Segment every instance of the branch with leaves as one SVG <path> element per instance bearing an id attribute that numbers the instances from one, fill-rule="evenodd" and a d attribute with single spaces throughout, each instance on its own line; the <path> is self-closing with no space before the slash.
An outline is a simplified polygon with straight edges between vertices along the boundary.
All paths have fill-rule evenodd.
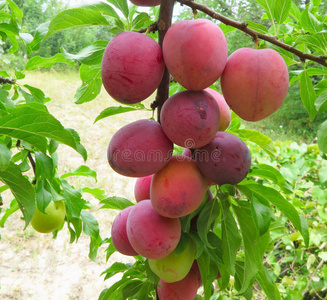
<path id="1" fill-rule="evenodd" d="M 191 0 L 177 0 L 181 5 L 185 5 L 193 9 L 193 10 L 197 10 L 201 11 L 209 16 L 214 19 L 218 20 L 224 24 L 238 29 L 251 36 L 255 40 L 260 39 L 264 40 L 298 56 L 301 61 L 310 60 L 315 62 L 323 66 L 327 67 L 327 57 L 323 56 L 316 56 L 311 54 L 305 53 L 281 41 L 276 37 L 267 35 L 254 30 L 248 27 L 248 24 L 245 22 L 240 22 L 233 20 L 218 13 L 212 10 L 204 5 Z"/>
<path id="2" fill-rule="evenodd" d="M 15 84 L 15 79 L 6 78 L 1 76 L 0 77 L 0 84 Z"/>

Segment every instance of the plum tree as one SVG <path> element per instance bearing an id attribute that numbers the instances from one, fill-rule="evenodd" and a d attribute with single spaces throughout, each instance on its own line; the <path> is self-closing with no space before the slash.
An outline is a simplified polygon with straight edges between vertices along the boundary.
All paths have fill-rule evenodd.
<path id="1" fill-rule="evenodd" d="M 135 205 L 131 210 L 127 219 L 126 229 L 128 238 L 132 246 L 138 254 L 150 259 L 160 259 L 171 253 L 177 245 L 181 236 L 181 226 L 179 218 L 167 218 L 160 215 L 153 208 L 150 200 L 143 200 Z"/>
<path id="2" fill-rule="evenodd" d="M 151 182 L 153 175 L 153 174 L 147 176 L 138 178 L 137 179 L 134 186 L 134 194 L 136 202 L 139 202 L 146 199 L 150 199 L 150 190 Z"/>
<path id="3" fill-rule="evenodd" d="M 267 117 L 276 111 L 283 103 L 288 91 L 289 83 L 289 78 L 287 66 L 281 55 L 274 50 L 270 49 L 259 49 L 241 48 L 232 53 L 229 57 L 221 79 L 221 88 L 226 101 L 232 110 L 243 119 L 249 121 L 258 121 Z"/>
<path id="4" fill-rule="evenodd" d="M 149 265 L 152 271 L 162 280 L 167 283 L 170 283 L 182 280 L 189 272 L 191 268 L 194 261 L 195 249 L 195 245 L 193 241 L 189 238 L 185 247 L 181 252 L 177 252 L 176 249 L 167 256 L 159 260 L 155 260 L 149 259 Z"/>
<path id="5" fill-rule="evenodd" d="M 167 164 L 171 157 L 173 149 L 173 143 L 168 139 L 159 123 L 155 121 L 146 119 L 142 119 L 126 125 L 118 130 L 112 138 L 109 144 L 107 153 L 108 161 L 113 170 L 122 175 L 132 177 L 142 177 L 150 175 L 160 170 Z"/>
<path id="6" fill-rule="evenodd" d="M 161 170 L 154 174 L 151 184 L 150 193 L 151 202 L 154 208 L 160 215 L 171 218 L 177 218 L 189 214 L 198 208 L 204 199 L 207 188 L 207 181 L 191 158 L 181 155 L 177 155 L 172 157 L 168 164 Z"/>
<path id="7" fill-rule="evenodd" d="M 226 184 L 230 184 L 234 185 L 242 181 L 248 173 L 251 165 L 251 154 L 247 146 L 241 139 L 230 133 L 222 131 L 217 133 L 214 139 L 207 145 L 201 148 L 195 150 L 194 157 L 196 164 L 206 178 L 208 178 L 212 183 L 220 185 Z"/>
<path id="8" fill-rule="evenodd" d="M 135 256 L 139 254 L 134 250 L 129 241 L 127 236 L 126 225 L 128 216 L 133 206 L 129 206 L 121 211 L 119 213 L 115 218 L 111 228 L 111 234 L 112 242 L 116 250 L 122 254 L 130 256 Z"/>
<path id="9" fill-rule="evenodd" d="M 215 99 L 219 107 L 220 113 L 220 124 L 218 130 L 221 131 L 225 131 L 228 127 L 231 121 L 231 114 L 230 109 L 227 103 L 222 95 L 218 92 L 210 88 L 205 88 L 207 89 L 203 90 L 211 94 Z"/>
<path id="10" fill-rule="evenodd" d="M 208 87 L 216 81 L 221 76 L 226 64 L 228 53 L 228 49 L 226 39 L 221 29 L 212 21 L 205 19 L 196 19 L 194 20 L 184 20 L 174 23 L 168 30 L 163 41 L 163 54 L 165 63 L 170 73 L 176 81 L 188 90 L 199 91 Z"/>
<path id="11" fill-rule="evenodd" d="M 32 227 L 37 231 L 41 233 L 49 233 L 54 231 L 60 228 L 64 221 L 66 214 L 66 209 L 64 201 L 54 201 L 52 200 L 45 209 L 45 214 L 36 207 L 34 214 L 32 218 L 31 223 Z"/>
<path id="12" fill-rule="evenodd" d="M 195 148 L 201 147 L 209 143 L 214 137 L 219 128 L 220 120 L 220 113 L 218 104 L 210 94 L 204 91 L 194 92 L 196 91 L 184 91 L 175 94 L 166 101 L 162 107 L 160 115 L 161 124 L 164 131 L 168 138 L 174 143 L 182 147 Z"/>
<path id="13" fill-rule="evenodd" d="M 157 290 L 158 294 L 160 300 L 193 300 L 196 296 L 199 284 L 198 282 L 198 278 L 196 274 L 193 270 L 190 270 L 186 277 L 179 281 L 172 283 L 167 283 L 160 279 Z"/>
<path id="14" fill-rule="evenodd" d="M 131 0 L 129 1 L 135 5 L 140 6 L 148 6 L 148 7 L 160 5 L 161 1 L 162 0 Z"/>
<path id="15" fill-rule="evenodd" d="M 149 97 L 157 88 L 163 76 L 164 66 L 161 47 L 151 38 L 140 33 L 130 31 L 126 31 L 115 36 L 109 43 L 104 52 L 101 67 L 101 75 L 103 84 L 106 90 L 112 98 L 119 102 L 128 104 L 137 103 Z"/>

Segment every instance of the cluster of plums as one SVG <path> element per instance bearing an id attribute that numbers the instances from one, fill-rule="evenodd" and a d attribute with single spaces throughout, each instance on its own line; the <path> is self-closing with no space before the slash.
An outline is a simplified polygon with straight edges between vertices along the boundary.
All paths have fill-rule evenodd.
<path id="1" fill-rule="evenodd" d="M 195 246 L 190 238 L 182 251 L 175 251 L 181 237 L 181 223 L 179 218 L 194 212 L 204 200 L 210 185 L 237 184 L 245 178 L 250 168 L 251 162 L 250 152 L 245 143 L 235 135 L 224 131 L 229 125 L 231 119 L 229 107 L 242 118 L 249 121 L 261 120 L 276 111 L 283 102 L 288 90 L 288 72 L 285 62 L 277 52 L 269 49 L 260 50 L 244 48 L 236 51 L 228 57 L 227 43 L 224 34 L 214 22 L 204 19 L 197 19 L 189 21 L 180 21 L 171 26 L 165 36 L 162 48 L 150 37 L 141 33 L 128 31 L 119 34 L 110 41 L 104 53 L 101 70 L 104 87 L 112 98 L 121 103 L 130 104 L 137 103 L 146 99 L 156 90 L 163 76 L 165 66 L 176 81 L 187 90 L 175 94 L 166 100 L 160 111 L 160 123 L 152 120 L 145 119 L 130 123 L 116 132 L 110 141 L 107 154 L 109 163 L 113 170 L 122 175 L 137 178 L 134 190 L 136 204 L 121 211 L 114 220 L 111 232 L 112 241 L 117 251 L 130 256 L 141 255 L 148 259 L 150 268 L 160 278 L 158 293 L 160 299 L 194 299 L 197 290 L 202 281 L 194 258 Z M 220 78 L 223 96 L 209 87 Z M 173 155 L 174 144 L 185 148 L 183 155 Z"/>

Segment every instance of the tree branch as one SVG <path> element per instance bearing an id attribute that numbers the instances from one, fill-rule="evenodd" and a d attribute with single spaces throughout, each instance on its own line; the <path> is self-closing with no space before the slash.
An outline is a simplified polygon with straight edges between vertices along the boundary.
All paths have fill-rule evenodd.
<path id="1" fill-rule="evenodd" d="M 189 7 L 203 12 L 212 18 L 218 20 L 226 25 L 231 26 L 238 29 L 251 36 L 254 40 L 258 39 L 258 38 L 269 42 L 285 50 L 294 54 L 299 57 L 301 61 L 310 60 L 315 62 L 326 67 L 327 67 L 327 57 L 323 56 L 316 56 L 302 52 L 297 49 L 278 40 L 277 37 L 271 36 L 266 35 L 249 28 L 247 22 L 241 22 L 235 21 L 220 14 L 212 10 L 206 6 L 195 2 L 192 0 L 175 0 L 183 5 L 185 5 Z"/>
<path id="2" fill-rule="evenodd" d="M 7 84 L 5 83 L 11 84 L 15 84 L 15 79 L 6 78 L 1 76 L 0 77 L 0 84 Z"/>
<path id="3" fill-rule="evenodd" d="M 160 8 L 159 18 L 157 22 L 158 26 L 159 40 L 159 44 L 162 48 L 163 39 L 169 27 L 171 26 L 173 10 L 175 2 L 175 0 L 162 0 Z M 158 108 L 157 113 L 157 119 L 160 123 L 160 114 L 161 108 L 164 102 L 168 99 L 169 95 L 169 91 L 170 75 L 166 67 L 165 68 L 164 74 L 160 84 L 157 90 L 156 98 L 151 105 L 152 109 Z"/>

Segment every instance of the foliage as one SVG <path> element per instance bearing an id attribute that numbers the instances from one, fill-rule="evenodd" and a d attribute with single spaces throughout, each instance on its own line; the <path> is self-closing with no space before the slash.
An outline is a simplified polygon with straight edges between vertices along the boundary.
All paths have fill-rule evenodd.
<path id="1" fill-rule="evenodd" d="M 327 166 L 320 156 L 320 151 L 327 152 L 327 120 L 320 125 L 317 133 L 319 150 L 316 145 L 279 143 L 275 145 L 269 137 L 257 131 L 244 128 L 239 118 L 235 115 L 228 131 L 240 137 L 251 147 L 254 160 L 250 175 L 235 187 L 227 185 L 213 188 L 214 200 L 204 204 L 194 213 L 181 219 L 183 233 L 193 239 L 196 245 L 196 254 L 204 285 L 197 299 L 225 299 L 237 293 L 249 300 L 256 289 L 256 295 L 265 294 L 268 299 L 309 297 L 315 293 L 324 296 L 327 278 L 326 255 L 322 245 L 326 245 L 326 205 Z M 13 71 L 7 70 L 0 71 L 0 76 L 11 79 L 0 81 L 0 179 L 3 184 L 0 191 L 11 190 L 13 198 L 9 203 L 7 199 L 0 198 L 0 204 L 5 204 L 6 210 L 0 206 L 0 227 L 4 226 L 7 218 L 20 209 L 27 227 L 37 206 L 42 211 L 51 200 L 64 200 L 67 208 L 66 222 L 73 242 L 78 240 L 82 232 L 90 237 L 90 258 L 95 259 L 99 245 L 107 245 L 107 260 L 116 251 L 109 237 L 103 240 L 100 236 L 98 222 L 88 210 L 91 205 L 83 199 L 83 193 L 89 193 L 103 204 L 103 209 L 121 209 L 134 203 L 126 199 L 106 196 L 102 190 L 85 187 L 81 190 L 74 188 L 65 178 L 73 176 L 86 176 L 96 179 L 96 173 L 85 165 L 77 167 L 75 171 L 58 177 L 57 148 L 69 146 L 86 160 L 88 155 L 75 130 L 64 128 L 58 120 L 47 111 L 46 104 L 50 99 L 40 89 L 19 83 L 29 71 L 40 67 L 49 68 L 59 63 L 74 66 L 77 61 L 82 83 L 74 96 L 74 103 L 81 104 L 95 99 L 102 87 L 100 72 L 102 55 L 108 42 L 99 34 L 99 40 L 89 39 L 89 43 L 81 49 L 74 42 L 71 47 L 60 47 L 60 53 L 43 50 L 47 41 L 52 41 L 66 30 L 78 32 L 95 25 L 109 28 L 107 38 L 126 30 L 138 30 L 145 29 L 157 20 L 160 7 L 151 8 L 148 12 L 140 12 L 136 6 L 128 5 L 126 0 L 99 1 L 74 8 L 66 8 L 51 16 L 51 22 L 36 21 L 37 28 L 32 33 L 24 33 L 23 12 L 13 0 L 2 0 L 0 4 L 0 35 L 10 53 L 30 56 L 23 69 Z M 258 0 L 252 1 L 211 2 L 207 4 L 232 18 L 236 14 L 239 21 L 247 21 L 248 27 L 268 36 L 274 36 L 304 53 L 309 53 L 317 57 L 327 54 L 327 17 L 320 0 L 313 0 L 305 4 L 300 1 Z M 309 60 L 302 61 L 293 53 L 260 39 L 259 48 L 271 47 L 281 54 L 289 66 L 291 85 L 300 87 L 300 96 L 311 122 L 317 115 L 327 110 L 327 67 Z M 101 293 L 98 299 L 153 299 L 158 278 L 151 272 L 147 260 L 136 256 L 134 264 L 115 263 L 104 271 L 105 280 L 122 271 L 123 278 Z M 143 105 L 109 107 L 98 115 L 95 121 L 116 114 L 128 111 L 146 109 Z M 236 43 L 241 33 L 231 26 L 220 24 L 228 39 L 235 41 L 235 49 L 244 45 Z M 199 214 L 196 229 L 191 226 L 192 216 Z M 172 82 L 171 91 L 180 90 L 178 84 Z M 150 32 L 150 37 L 157 39 L 157 32 Z M 59 40 L 57 47 L 62 46 L 65 40 Z M 216 280 L 218 269 L 221 277 Z M 248 38 L 245 46 L 251 46 Z"/>

